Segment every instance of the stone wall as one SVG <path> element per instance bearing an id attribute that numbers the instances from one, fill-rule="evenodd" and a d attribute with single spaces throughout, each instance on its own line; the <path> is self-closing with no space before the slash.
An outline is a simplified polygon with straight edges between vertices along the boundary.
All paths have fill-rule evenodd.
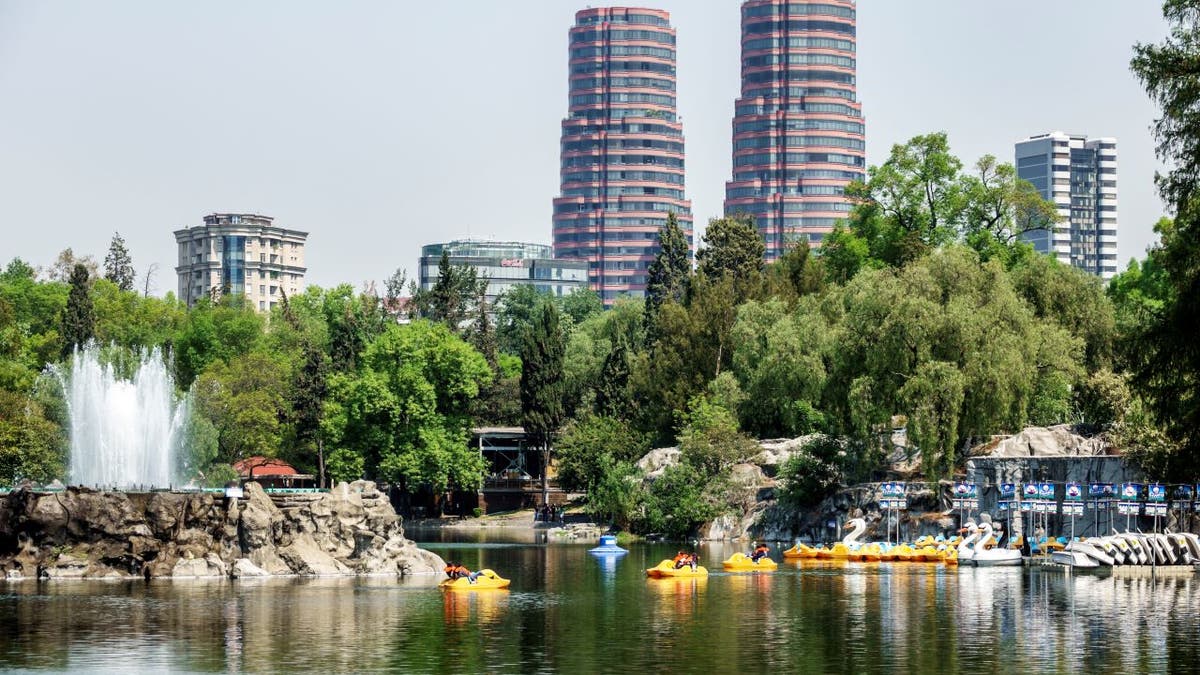
<path id="1" fill-rule="evenodd" d="M 0 570 L 8 577 L 70 578 L 201 577 L 288 575 L 431 574 L 441 570 L 443 560 L 404 538 L 401 519 L 373 482 L 342 483 L 327 493 L 267 495 L 257 483 L 246 484 L 244 499 L 229 499 L 209 493 L 156 492 L 152 493 L 101 492 L 77 487 L 49 494 L 18 489 L 0 501 Z"/>

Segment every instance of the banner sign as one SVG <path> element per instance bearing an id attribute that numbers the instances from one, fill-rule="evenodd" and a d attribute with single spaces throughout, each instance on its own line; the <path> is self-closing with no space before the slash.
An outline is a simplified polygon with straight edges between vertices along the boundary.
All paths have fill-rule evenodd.
<path id="1" fill-rule="evenodd" d="M 977 509 L 979 505 L 978 502 L 978 490 L 976 484 L 971 482 L 956 482 L 954 490 L 954 508 L 959 509 Z"/>
<path id="2" fill-rule="evenodd" d="M 1139 499 L 1140 499 L 1142 485 L 1135 483 L 1123 483 L 1120 488 L 1120 501 L 1118 504 L 1118 513 L 1125 515 L 1138 515 L 1140 511 Z"/>
<path id="3" fill-rule="evenodd" d="M 907 509 L 906 488 L 906 484 L 901 482 L 886 482 L 880 484 L 880 506 L 884 509 Z"/>
<path id="4" fill-rule="evenodd" d="M 1081 484 L 1076 482 L 1068 482 L 1066 485 L 1064 503 L 1062 508 L 1063 514 L 1072 516 L 1083 515 L 1083 489 Z"/>
<path id="5" fill-rule="evenodd" d="M 1001 483 L 999 486 L 999 494 L 998 509 L 1002 511 L 1007 511 L 1013 508 L 1012 501 L 1015 501 L 1017 484 L 1011 483 Z"/>
<path id="6" fill-rule="evenodd" d="M 1153 484 L 1148 487 L 1147 497 L 1147 501 L 1157 503 L 1166 501 L 1166 487 L 1160 484 Z"/>
<path id="7" fill-rule="evenodd" d="M 1110 502 L 1115 492 L 1113 483 L 1089 483 L 1089 496 L 1090 500 L 1088 506 L 1094 509 L 1102 509 L 1111 507 Z"/>

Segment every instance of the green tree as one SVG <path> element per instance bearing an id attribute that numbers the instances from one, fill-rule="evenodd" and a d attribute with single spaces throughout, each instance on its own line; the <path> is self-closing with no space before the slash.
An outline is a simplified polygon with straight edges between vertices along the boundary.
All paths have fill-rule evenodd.
<path id="1" fill-rule="evenodd" d="M 657 315 L 663 303 L 669 300 L 682 303 L 690 271 L 690 247 L 674 213 L 669 213 L 666 222 L 659 232 L 658 237 L 659 248 L 648 270 L 644 309 L 644 324 L 648 341 L 657 340 L 656 325 Z"/>
<path id="2" fill-rule="evenodd" d="M 125 240 L 120 236 L 119 232 L 114 232 L 109 249 L 104 261 L 105 276 L 104 278 L 114 283 L 122 291 L 132 291 L 136 275 L 133 267 L 131 258 L 125 244 Z"/>
<path id="3" fill-rule="evenodd" d="M 520 355 L 525 332 L 540 314 L 543 304 L 555 302 L 553 296 L 548 292 L 538 290 L 534 285 L 515 285 L 504 292 L 498 301 L 498 309 L 496 321 L 496 330 L 499 348 L 502 352 L 513 355 Z"/>
<path id="4" fill-rule="evenodd" d="M 806 236 L 788 247 L 780 258 L 769 265 L 766 270 L 767 295 L 780 298 L 791 303 L 807 295 L 821 292 L 825 286 L 825 271 L 823 263 L 812 255 Z"/>
<path id="5" fill-rule="evenodd" d="M 94 337 L 95 329 L 95 320 L 93 304 L 90 293 L 88 269 L 82 264 L 76 264 L 71 272 L 70 281 L 70 291 L 62 320 L 63 354 L 68 355 L 76 348 L 81 347 Z"/>
<path id="6" fill-rule="evenodd" d="M 272 458 L 279 456 L 284 430 L 281 422 L 285 412 L 286 379 L 277 362 L 264 352 L 254 351 L 223 361 L 215 361 L 198 377 L 192 390 L 197 409 L 206 418 L 211 421 L 218 433 L 218 461 L 230 464 L 255 456 Z"/>
<path id="7" fill-rule="evenodd" d="M 622 420 L 610 417 L 589 415 L 566 424 L 556 446 L 558 457 L 558 474 L 564 489 L 587 491 L 601 481 L 607 468 L 616 461 L 629 461 L 638 459 L 650 448 L 646 438 Z"/>
<path id="8" fill-rule="evenodd" d="M 631 370 L 631 350 L 623 337 L 619 337 L 614 343 L 604 361 L 596 387 L 595 410 L 598 415 L 627 419 L 631 417 L 633 404 L 630 382 Z"/>
<path id="9" fill-rule="evenodd" d="M 65 477 L 65 464 L 67 441 L 66 435 L 60 426 L 47 418 L 41 405 L 36 401 L 20 394 L 0 389 L 0 485 L 8 486 L 21 479 L 27 479 L 41 483 Z"/>
<path id="10" fill-rule="evenodd" d="M 559 312 L 552 303 L 543 304 L 540 316 L 526 332 L 521 353 L 522 375 L 520 386 L 523 425 L 527 435 L 534 444 L 542 449 L 543 503 L 549 503 L 548 476 L 554 435 L 564 420 L 563 394 L 563 366 L 565 350 L 564 340 L 559 324 Z"/>
<path id="11" fill-rule="evenodd" d="M 703 237 L 704 245 L 696 255 L 698 272 L 716 281 L 727 274 L 732 278 L 739 293 L 739 299 L 749 296 L 760 282 L 764 264 L 765 243 L 749 216 L 731 216 L 710 221 Z"/>
<path id="12" fill-rule="evenodd" d="M 952 469 L 956 460 L 956 446 L 960 437 L 958 425 L 964 394 L 964 378 L 954 364 L 940 361 L 931 361 L 921 365 L 901 390 L 900 395 L 907 405 L 909 426 L 907 431 L 920 448 L 925 475 L 929 478 L 945 475 Z"/>
<path id="13" fill-rule="evenodd" d="M 1019 178 L 1013 164 L 999 163 L 993 155 L 985 155 L 975 164 L 975 174 L 962 177 L 962 191 L 965 201 L 964 226 L 963 236 L 966 244 L 976 250 L 984 261 L 997 257 L 1007 264 L 1011 264 L 1028 253 L 1029 247 L 1019 242 L 1020 237 L 1030 232 L 1052 230 L 1061 219 L 1054 204 L 1043 198 L 1033 184 Z"/>
<path id="14" fill-rule="evenodd" d="M 561 298 L 559 302 L 563 314 L 571 319 L 572 325 L 577 325 L 600 313 L 604 310 L 602 301 L 598 293 L 590 289 L 584 288 L 577 288 Z"/>
<path id="15" fill-rule="evenodd" d="M 211 365 L 217 362 L 227 362 L 258 347 L 263 337 L 264 320 L 241 295 L 226 295 L 215 304 L 204 298 L 187 314 L 187 320 L 175 340 L 176 382 L 182 388 L 188 388 L 195 379 Z"/>
<path id="16" fill-rule="evenodd" d="M 1200 191 L 1200 137 L 1195 111 L 1200 105 L 1200 3 L 1195 0 L 1165 0 L 1162 13 L 1171 27 L 1169 37 L 1159 44 L 1137 44 L 1130 67 L 1162 112 L 1154 126 L 1158 156 L 1172 170 L 1156 179 L 1161 196 L 1174 214 L 1173 226 L 1161 233 L 1161 243 L 1148 254 L 1165 272 L 1171 288 L 1170 296 L 1131 339 L 1139 347 L 1132 352 L 1134 381 L 1148 396 L 1151 409 L 1179 450 L 1165 469 L 1174 480 L 1200 477 L 1200 346 L 1194 336 L 1200 334 Z"/>
<path id="17" fill-rule="evenodd" d="M 451 264 L 448 251 L 444 250 L 440 259 L 437 280 L 429 290 L 418 289 L 413 295 L 412 303 L 421 317 L 443 323 L 457 333 L 462 331 L 473 317 L 478 297 L 484 293 L 488 279 L 478 277 L 475 268 L 468 266 Z"/>

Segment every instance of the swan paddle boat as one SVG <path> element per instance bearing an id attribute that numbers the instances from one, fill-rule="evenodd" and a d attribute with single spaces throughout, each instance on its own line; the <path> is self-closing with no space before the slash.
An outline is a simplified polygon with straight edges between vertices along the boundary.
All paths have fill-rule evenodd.
<path id="1" fill-rule="evenodd" d="M 729 558 L 722 562 L 723 568 L 728 571 L 743 572 L 772 572 L 776 570 L 779 565 L 768 557 L 765 557 L 756 562 L 741 552 L 736 552 Z"/>
<path id="2" fill-rule="evenodd" d="M 647 576 L 651 578 L 686 578 L 707 577 L 708 573 L 707 569 L 703 566 L 698 565 L 694 571 L 689 564 L 677 569 L 673 561 L 669 559 L 665 559 L 656 566 L 646 570 Z"/>
<path id="3" fill-rule="evenodd" d="M 1023 562 L 1021 552 L 1013 549 L 991 548 L 984 548 L 985 544 L 990 541 L 995 542 L 993 525 L 989 522 L 984 522 L 978 528 L 984 533 L 975 548 L 972 560 L 976 566 L 1021 566 Z"/>
<path id="4" fill-rule="evenodd" d="M 502 578 L 490 569 L 484 569 L 479 571 L 478 575 L 473 582 L 466 577 L 444 580 L 439 585 L 440 589 L 459 591 L 492 590 L 505 589 L 511 584 L 510 580 Z"/>

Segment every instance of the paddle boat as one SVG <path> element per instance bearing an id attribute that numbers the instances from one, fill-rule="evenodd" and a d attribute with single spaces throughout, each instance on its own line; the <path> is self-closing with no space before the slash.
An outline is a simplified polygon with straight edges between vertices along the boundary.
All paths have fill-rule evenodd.
<path id="1" fill-rule="evenodd" d="M 616 536 L 612 535 L 601 535 L 599 545 L 593 548 L 589 549 L 589 553 L 597 555 L 619 555 L 629 552 L 616 544 Z"/>
<path id="2" fill-rule="evenodd" d="M 458 591 L 467 590 L 471 591 L 478 590 L 492 590 L 505 589 L 511 584 L 510 580 L 502 578 L 489 568 L 478 571 L 476 578 L 472 581 L 466 577 L 444 580 L 438 585 L 441 589 Z"/>
<path id="3" fill-rule="evenodd" d="M 984 532 L 974 551 L 973 561 L 976 566 L 1021 566 L 1023 562 L 1020 551 L 1010 549 L 992 548 L 984 548 L 983 545 L 990 540 L 994 542 L 994 530 L 991 522 L 984 522 L 978 527 Z"/>
<path id="4" fill-rule="evenodd" d="M 723 568 L 728 571 L 745 572 L 771 572 L 776 570 L 779 565 L 768 557 L 765 557 L 756 562 L 741 552 L 736 552 L 729 558 L 722 562 Z"/>
<path id="5" fill-rule="evenodd" d="M 793 547 L 782 552 L 783 557 L 791 559 L 817 559 L 820 548 L 809 546 L 798 541 Z"/>
<path id="6" fill-rule="evenodd" d="M 698 566 L 693 570 L 690 565 L 686 565 L 677 569 L 673 561 L 669 559 L 664 559 L 656 566 L 646 570 L 647 576 L 651 578 L 684 578 L 707 577 L 708 573 L 707 569 L 703 566 Z"/>

